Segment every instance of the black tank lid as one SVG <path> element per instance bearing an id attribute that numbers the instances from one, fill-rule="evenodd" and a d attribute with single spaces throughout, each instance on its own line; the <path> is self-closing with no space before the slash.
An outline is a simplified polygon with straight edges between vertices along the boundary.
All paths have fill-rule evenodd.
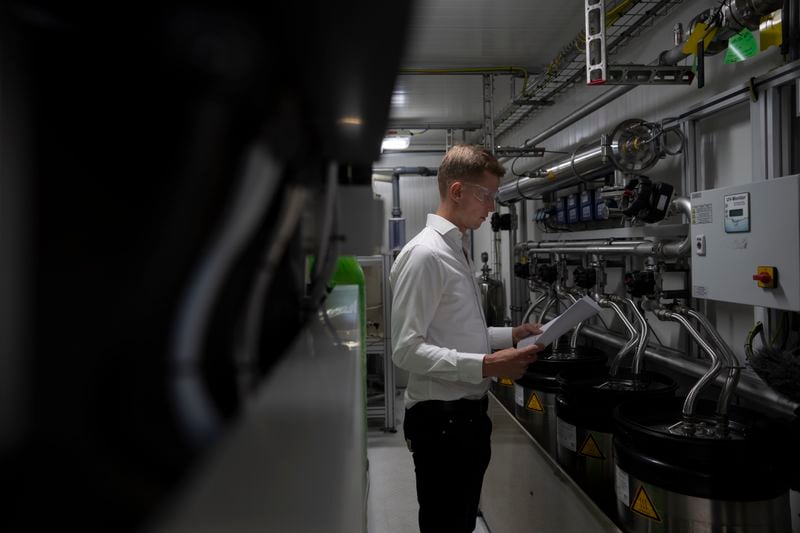
<path id="1" fill-rule="evenodd" d="M 618 465 L 625 471 L 641 480 L 674 492 L 709 499 L 740 501 L 751 501 L 772 499 L 788 491 L 792 463 L 788 427 L 757 412 L 732 406 L 729 412 L 729 419 L 734 430 L 724 439 L 684 435 L 669 429 L 683 420 L 681 413 L 684 399 L 676 398 L 669 402 L 663 402 L 656 406 L 630 402 L 620 405 L 615 411 L 615 451 Z M 695 423 L 714 424 L 715 402 L 697 401 Z"/>

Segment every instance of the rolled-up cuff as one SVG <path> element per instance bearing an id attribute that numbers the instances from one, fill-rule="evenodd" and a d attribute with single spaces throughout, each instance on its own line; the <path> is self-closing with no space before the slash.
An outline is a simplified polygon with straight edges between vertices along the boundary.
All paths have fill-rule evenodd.
<path id="1" fill-rule="evenodd" d="M 513 347 L 513 327 L 489 327 L 488 330 L 491 346 L 492 349 L 497 350 Z"/>

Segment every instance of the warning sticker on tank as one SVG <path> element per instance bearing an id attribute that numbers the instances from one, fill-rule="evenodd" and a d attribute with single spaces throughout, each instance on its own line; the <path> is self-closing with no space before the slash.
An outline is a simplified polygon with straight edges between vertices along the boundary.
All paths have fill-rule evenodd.
<path id="1" fill-rule="evenodd" d="M 532 391 L 525 407 L 529 410 L 542 413 L 544 412 L 544 408 L 535 391 Z"/>
<path id="2" fill-rule="evenodd" d="M 615 489 L 618 500 L 626 506 L 630 505 L 629 477 L 627 473 L 615 465 Z"/>
<path id="3" fill-rule="evenodd" d="M 513 381 L 509 378 L 500 378 L 499 383 L 501 385 L 510 387 L 514 386 L 514 385 Z"/>
<path id="4" fill-rule="evenodd" d="M 642 516 L 655 521 L 661 522 L 660 516 L 652 502 L 643 485 L 641 485 L 631 505 L 631 510 Z"/>
<path id="5" fill-rule="evenodd" d="M 590 432 L 584 440 L 578 453 L 584 456 L 602 460 L 606 459 L 592 433 Z"/>
<path id="6" fill-rule="evenodd" d="M 558 418 L 557 421 L 557 440 L 559 445 L 571 451 L 575 452 L 577 451 L 576 440 L 576 427 Z"/>
<path id="7" fill-rule="evenodd" d="M 520 385 L 516 384 L 514 386 L 515 404 L 521 407 L 524 405 L 524 389 Z"/>

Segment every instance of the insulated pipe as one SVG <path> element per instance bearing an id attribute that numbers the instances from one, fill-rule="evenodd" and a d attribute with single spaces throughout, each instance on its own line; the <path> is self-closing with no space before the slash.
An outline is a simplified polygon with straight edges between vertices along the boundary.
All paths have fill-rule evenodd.
<path id="1" fill-rule="evenodd" d="M 392 188 L 393 192 L 392 207 L 392 217 L 398 217 L 402 216 L 402 212 L 400 208 L 400 191 L 399 182 L 400 174 L 396 172 L 392 174 Z"/>
<path id="2" fill-rule="evenodd" d="M 720 371 L 722 366 L 721 361 L 718 355 L 705 341 L 691 324 L 683 315 L 676 313 L 664 308 L 658 308 L 654 312 L 659 319 L 664 320 L 666 319 L 678 322 L 685 328 L 703 350 L 708 354 L 712 361 L 712 365 L 708 370 L 692 388 L 687 395 L 686 399 L 683 406 L 682 413 L 686 418 L 690 418 L 694 415 L 695 403 L 701 391 L 710 383 L 715 380 Z"/>
<path id="3" fill-rule="evenodd" d="M 713 43 L 723 43 L 746 27 L 751 30 L 758 30 L 761 17 L 781 8 L 782 0 L 723 0 L 720 7 L 722 14 L 722 27 L 720 27 L 709 45 Z M 673 48 L 662 52 L 659 56 L 659 65 L 674 65 L 691 55 L 684 53 L 683 48 L 690 34 L 685 39 Z M 694 20 L 707 13 L 706 21 L 717 9 L 708 9 L 697 15 Z M 706 51 L 706 55 L 713 55 L 725 49 L 725 47 L 717 48 L 709 46 L 711 51 Z"/>
<path id="4" fill-rule="evenodd" d="M 503 185 L 498 190 L 498 200 L 503 203 L 514 202 L 523 199 L 528 199 L 532 196 L 554 191 L 583 182 L 589 179 L 608 173 L 613 167 L 613 163 L 605 156 L 601 140 L 598 139 L 569 155 L 549 163 L 537 171 L 540 177 L 521 177 Z"/>
<path id="5" fill-rule="evenodd" d="M 609 256 L 632 255 L 645 257 L 674 258 L 688 255 L 690 248 L 689 237 L 683 240 L 666 243 L 646 241 L 642 243 L 633 245 L 606 245 L 596 246 L 574 247 L 565 246 L 543 249 L 535 249 L 529 250 L 529 253 L 544 253 L 577 254 L 585 255 L 592 254 Z"/>
<path id="6" fill-rule="evenodd" d="M 640 326 L 639 335 L 637 342 L 637 349 L 633 359 L 632 368 L 633 375 L 640 375 L 643 369 L 643 357 L 648 343 L 650 331 L 649 326 L 644 316 L 635 301 L 629 297 L 623 299 L 632 310 L 636 319 Z"/>
<path id="7" fill-rule="evenodd" d="M 519 243 L 516 248 L 528 250 L 535 249 L 574 247 L 576 248 L 584 246 L 603 246 L 601 245 L 616 246 L 648 243 L 651 241 L 641 240 L 623 240 L 610 238 L 608 239 L 582 240 L 556 241 L 536 241 Z"/>
<path id="8" fill-rule="evenodd" d="M 425 167 L 395 167 L 392 172 L 393 201 L 392 208 L 392 217 L 401 217 L 402 213 L 400 207 L 400 194 L 399 179 L 401 175 L 435 176 L 438 172 L 438 169 Z"/>
<path id="9" fill-rule="evenodd" d="M 717 410 L 720 415 L 726 416 L 728 411 L 729 404 L 740 377 L 740 370 L 737 358 L 730 348 L 718 332 L 704 315 L 690 308 L 682 308 L 680 309 L 691 317 L 696 319 L 704 329 L 708 332 L 720 351 L 723 355 L 728 365 L 728 376 L 718 401 L 718 405 Z"/>
<path id="10" fill-rule="evenodd" d="M 800 410 L 800 404 L 790 401 L 783 396 L 764 386 L 763 382 L 758 378 L 745 375 L 741 380 L 736 390 L 736 394 L 753 402 L 773 413 L 785 417 L 794 417 Z M 648 347 L 645 353 L 649 360 L 669 370 L 697 378 L 702 376 L 709 370 L 702 360 L 689 359 L 680 351 L 664 347 Z M 599 342 L 618 349 L 626 345 L 626 340 L 618 334 L 599 328 L 591 326 L 585 326 L 582 331 L 583 336 L 594 341 Z M 715 384 L 720 385 L 719 380 Z"/>
<path id="11" fill-rule="evenodd" d="M 568 127 L 630 91 L 637 87 L 634 85 L 629 86 L 619 86 L 607 91 L 595 99 L 574 111 L 533 137 L 525 141 L 521 148 L 534 146 L 562 131 Z M 511 158 L 501 158 L 500 161 L 503 162 Z"/>

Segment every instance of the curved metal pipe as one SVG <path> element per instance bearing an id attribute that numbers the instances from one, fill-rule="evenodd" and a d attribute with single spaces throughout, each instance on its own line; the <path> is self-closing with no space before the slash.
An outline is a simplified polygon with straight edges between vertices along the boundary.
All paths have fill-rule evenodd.
<path id="1" fill-rule="evenodd" d="M 582 325 L 582 322 L 579 322 L 575 327 L 571 336 L 569 346 L 574 349 L 577 345 L 577 340 L 580 329 Z M 562 290 L 564 297 L 565 295 L 572 304 L 576 303 L 578 300 L 572 292 L 564 287 L 563 286 Z"/>
<path id="2" fill-rule="evenodd" d="M 672 199 L 670 206 L 670 211 L 674 214 L 683 214 L 687 217 L 687 221 L 691 223 L 692 213 L 692 209 L 691 200 L 687 197 L 676 197 Z"/>
<path id="3" fill-rule="evenodd" d="M 551 290 L 549 298 L 546 304 L 540 313 L 537 322 L 541 324 L 548 311 L 552 308 L 552 306 L 558 302 L 558 298 L 555 293 Z"/>
<path id="4" fill-rule="evenodd" d="M 774 414 L 783 418 L 796 416 L 797 410 L 800 409 L 800 404 L 791 401 L 771 389 L 765 388 L 761 379 L 754 376 L 743 375 L 740 383 L 736 391 L 737 395 L 754 403 Z M 704 360 L 687 358 L 683 352 L 669 348 L 659 346 L 647 348 L 646 353 L 647 359 L 669 370 L 681 373 L 687 376 L 698 378 L 703 376 L 709 369 Z M 594 341 L 616 348 L 620 348 L 627 342 L 618 333 L 609 331 L 593 326 L 585 326 L 582 331 L 582 335 Z M 713 384 L 721 385 L 718 380 Z"/>
<path id="5" fill-rule="evenodd" d="M 682 412 L 685 417 L 690 418 L 694 415 L 695 403 L 702 389 L 715 380 L 721 369 L 722 365 L 718 355 L 705 341 L 687 319 L 682 315 L 663 308 L 655 310 L 656 316 L 661 319 L 665 318 L 680 323 L 694 339 L 703 350 L 708 354 L 712 361 L 711 367 L 692 388 L 689 392 L 684 403 Z"/>
<path id="6" fill-rule="evenodd" d="M 639 335 L 637 342 L 637 349 L 634 356 L 632 364 L 632 371 L 634 375 L 638 375 L 642 373 L 643 357 L 648 343 L 650 331 L 649 326 L 644 316 L 635 301 L 631 297 L 627 297 L 623 300 L 632 308 L 635 317 L 640 326 Z"/>
<path id="7" fill-rule="evenodd" d="M 222 427 L 223 418 L 202 377 L 202 354 L 206 346 L 206 333 L 220 294 L 228 277 L 235 267 L 236 262 L 256 233 L 280 185 L 283 164 L 260 144 L 255 142 L 244 155 L 244 166 L 234 195 L 230 198 L 226 216 L 212 236 L 180 297 L 176 318 L 172 325 L 169 352 L 172 375 L 171 392 L 179 423 L 193 445 L 199 448 L 209 445 L 218 437 Z"/>
<path id="8" fill-rule="evenodd" d="M 690 308 L 680 309 L 691 317 L 696 319 L 700 324 L 709 334 L 725 358 L 728 365 L 728 376 L 725 381 L 721 394 L 718 401 L 717 411 L 720 415 L 727 416 L 728 408 L 733 394 L 740 378 L 740 368 L 736 356 L 718 332 L 704 315 Z"/>
<path id="9" fill-rule="evenodd" d="M 622 322 L 630 334 L 630 338 L 625 345 L 621 348 L 612 361 L 611 367 L 609 372 L 611 376 L 616 376 L 618 372 L 621 362 L 630 350 L 637 345 L 639 337 L 639 333 L 625 314 L 620 306 L 614 301 L 608 298 L 603 298 L 597 302 L 600 306 L 612 309 Z"/>
<path id="10" fill-rule="evenodd" d="M 544 293 L 533 303 L 529 307 L 526 311 L 524 315 L 521 323 L 523 324 L 528 323 L 530 317 L 535 309 L 543 302 L 548 298 L 548 294 Z"/>

